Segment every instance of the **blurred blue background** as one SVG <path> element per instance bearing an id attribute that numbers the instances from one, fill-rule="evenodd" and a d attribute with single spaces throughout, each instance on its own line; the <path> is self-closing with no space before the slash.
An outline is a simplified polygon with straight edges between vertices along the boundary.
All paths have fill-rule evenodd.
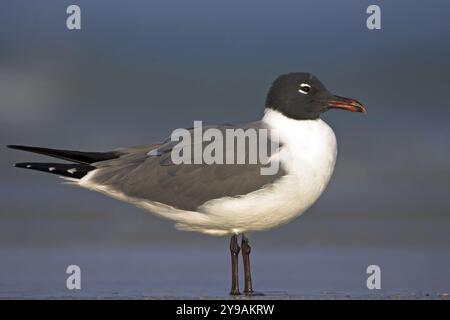
<path id="1" fill-rule="evenodd" d="M 450 3 L 446 1 L 339 1 L 238 1 L 98 1 L 76 1 L 82 12 L 82 31 L 68 31 L 66 25 L 68 1 L 3 1 L 0 5 L 0 145 L 19 144 L 86 150 L 104 150 L 159 141 L 175 128 L 189 126 L 197 119 L 207 123 L 240 123 L 261 118 L 267 89 L 278 74 L 295 71 L 309 71 L 318 76 L 332 92 L 360 100 L 368 107 L 368 115 L 329 111 L 324 117 L 338 136 L 339 153 L 335 174 L 323 197 L 303 216 L 285 227 L 252 236 L 254 277 L 256 289 L 296 296 L 327 293 L 371 295 L 365 286 L 365 267 L 377 263 L 383 270 L 383 294 L 441 293 L 450 290 L 450 252 L 450 150 L 449 146 L 450 86 Z M 186 296 L 219 295 L 227 293 L 229 276 L 228 239 L 178 232 L 168 223 L 133 207 L 88 191 L 62 185 L 56 176 L 12 168 L 15 162 L 47 159 L 2 148 L 0 162 L 0 297 L 125 296 Z M 65 266 L 78 263 L 87 279 L 82 293 L 65 290 Z M 371 31 L 366 28 L 366 8 L 371 4 L 381 5 L 382 30 Z"/>

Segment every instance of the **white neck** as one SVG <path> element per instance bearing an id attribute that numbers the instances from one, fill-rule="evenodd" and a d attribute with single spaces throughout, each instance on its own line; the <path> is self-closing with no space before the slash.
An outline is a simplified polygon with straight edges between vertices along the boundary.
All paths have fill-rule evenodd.
<path id="1" fill-rule="evenodd" d="M 269 108 L 265 108 L 264 115 L 262 121 L 271 127 L 275 129 L 282 130 L 287 127 L 297 126 L 301 126 L 308 123 L 316 123 L 322 121 L 321 119 L 309 120 L 299 120 L 287 117 L 280 112 Z"/>
<path id="2" fill-rule="evenodd" d="M 337 150 L 336 138 L 332 129 L 321 119 L 311 120 L 298 120 L 289 118 L 277 111 L 270 109 L 266 109 L 262 120 L 267 126 L 275 131 L 282 147 L 281 151 L 282 164 L 289 171 L 294 172 L 299 170 L 303 171 L 309 167 L 334 167 Z"/>

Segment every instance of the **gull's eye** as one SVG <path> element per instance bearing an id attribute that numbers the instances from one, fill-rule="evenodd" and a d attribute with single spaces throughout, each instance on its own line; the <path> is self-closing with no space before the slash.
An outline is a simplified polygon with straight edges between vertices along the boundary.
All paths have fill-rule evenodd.
<path id="1" fill-rule="evenodd" d="M 308 94 L 310 92 L 311 86 L 309 84 L 303 83 L 300 85 L 300 89 L 298 91 L 303 94 Z"/>

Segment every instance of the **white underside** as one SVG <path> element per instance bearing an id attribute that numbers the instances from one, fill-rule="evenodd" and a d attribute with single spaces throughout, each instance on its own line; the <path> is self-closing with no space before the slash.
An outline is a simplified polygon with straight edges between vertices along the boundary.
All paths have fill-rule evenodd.
<path id="1" fill-rule="evenodd" d="M 282 147 L 276 157 L 287 174 L 268 187 L 237 197 L 226 197 L 208 201 L 198 208 L 198 212 L 181 210 L 156 202 L 128 197 L 120 192 L 113 191 L 104 186 L 92 184 L 91 177 L 97 173 L 95 169 L 80 180 L 78 184 L 83 187 L 103 193 L 120 200 L 128 202 L 160 216 L 174 221 L 178 229 L 190 231 L 196 231 L 217 236 L 267 230 L 287 223 L 307 210 L 320 196 L 329 182 L 334 168 L 337 151 L 336 138 L 331 128 L 323 120 L 295 120 L 287 118 L 280 113 L 272 110 L 267 110 L 262 120 L 277 132 Z"/>

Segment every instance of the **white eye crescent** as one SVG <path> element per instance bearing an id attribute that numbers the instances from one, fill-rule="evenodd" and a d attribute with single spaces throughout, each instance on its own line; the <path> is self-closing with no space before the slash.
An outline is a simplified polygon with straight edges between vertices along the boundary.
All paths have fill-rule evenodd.
<path id="1" fill-rule="evenodd" d="M 298 91 L 303 94 L 308 94 L 311 88 L 311 86 L 309 84 L 303 83 L 300 85 L 300 89 Z"/>

